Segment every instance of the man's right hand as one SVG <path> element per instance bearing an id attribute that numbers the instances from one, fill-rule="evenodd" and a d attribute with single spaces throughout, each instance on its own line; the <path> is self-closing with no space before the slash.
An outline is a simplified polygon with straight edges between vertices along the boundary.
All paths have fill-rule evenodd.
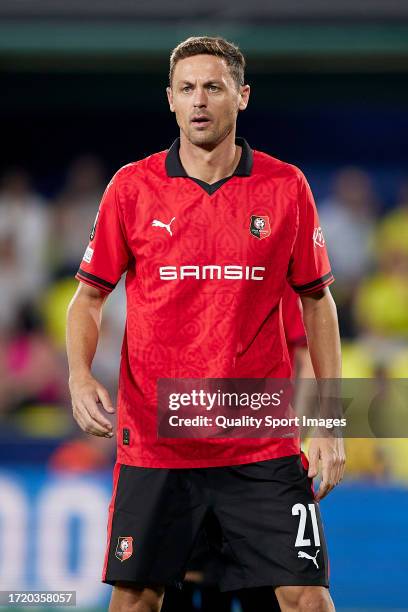
<path id="1" fill-rule="evenodd" d="M 69 383 L 71 395 L 73 411 L 73 416 L 83 431 L 92 435 L 111 438 L 113 435 L 113 430 L 112 425 L 109 421 L 102 413 L 98 406 L 98 402 L 103 407 L 105 411 L 111 414 L 115 413 L 108 391 L 91 375 L 79 378 L 71 377 Z"/>

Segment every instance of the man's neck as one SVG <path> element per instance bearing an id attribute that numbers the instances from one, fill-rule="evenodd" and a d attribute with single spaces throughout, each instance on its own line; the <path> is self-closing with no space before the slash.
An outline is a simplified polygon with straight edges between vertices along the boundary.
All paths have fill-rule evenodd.
<path id="1" fill-rule="evenodd" d="M 201 180 L 207 183 L 212 184 L 224 178 L 231 176 L 238 165 L 243 149 L 235 144 L 235 132 L 229 135 L 213 149 L 210 151 L 192 144 L 181 132 L 179 153 L 181 163 L 185 170 L 188 176 Z"/>

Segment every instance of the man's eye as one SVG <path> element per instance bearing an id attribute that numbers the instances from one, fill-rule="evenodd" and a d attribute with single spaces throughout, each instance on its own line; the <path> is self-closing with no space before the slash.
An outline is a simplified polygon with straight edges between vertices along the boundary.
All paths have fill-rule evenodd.
<path id="1" fill-rule="evenodd" d="M 219 90 L 219 87 L 215 85 L 210 85 L 209 88 L 210 91 L 214 92 Z"/>
<path id="2" fill-rule="evenodd" d="M 190 86 L 186 86 L 182 88 L 182 91 L 185 93 L 189 93 L 191 91 L 191 87 Z"/>

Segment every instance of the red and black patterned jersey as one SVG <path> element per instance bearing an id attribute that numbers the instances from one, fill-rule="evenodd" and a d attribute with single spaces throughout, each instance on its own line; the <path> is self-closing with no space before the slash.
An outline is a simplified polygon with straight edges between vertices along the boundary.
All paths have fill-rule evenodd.
<path id="1" fill-rule="evenodd" d="M 187 176 L 179 157 L 179 139 L 169 149 L 123 167 L 115 175 L 105 191 L 87 249 L 76 278 L 106 292 L 112 291 L 122 275 L 126 271 L 127 318 L 122 350 L 118 399 L 118 459 L 121 463 L 150 467 L 195 467 L 233 465 L 299 453 L 299 441 L 295 439 L 248 438 L 236 439 L 158 439 L 156 418 L 157 382 L 158 378 L 290 378 L 291 367 L 282 324 L 282 297 L 288 281 L 298 294 L 312 293 L 330 284 L 333 279 L 313 197 L 305 177 L 298 168 L 261 152 L 253 151 L 243 139 L 236 139 L 242 150 L 240 161 L 233 175 L 212 185 Z"/>

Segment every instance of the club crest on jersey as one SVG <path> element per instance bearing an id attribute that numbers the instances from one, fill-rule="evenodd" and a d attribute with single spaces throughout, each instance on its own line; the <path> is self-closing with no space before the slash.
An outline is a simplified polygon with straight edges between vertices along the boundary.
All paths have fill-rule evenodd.
<path id="1" fill-rule="evenodd" d="M 90 238 L 91 242 L 93 240 L 95 236 L 97 223 L 99 215 L 99 209 L 98 211 L 90 234 Z"/>
<path id="2" fill-rule="evenodd" d="M 133 537 L 128 536 L 126 537 L 119 537 L 115 553 L 116 558 L 122 562 L 128 559 L 132 556 L 133 550 Z"/>
<path id="3" fill-rule="evenodd" d="M 250 223 L 250 231 L 252 235 L 261 240 L 268 237 L 271 233 L 271 229 L 269 220 L 269 216 L 259 215 L 252 215 Z"/>

